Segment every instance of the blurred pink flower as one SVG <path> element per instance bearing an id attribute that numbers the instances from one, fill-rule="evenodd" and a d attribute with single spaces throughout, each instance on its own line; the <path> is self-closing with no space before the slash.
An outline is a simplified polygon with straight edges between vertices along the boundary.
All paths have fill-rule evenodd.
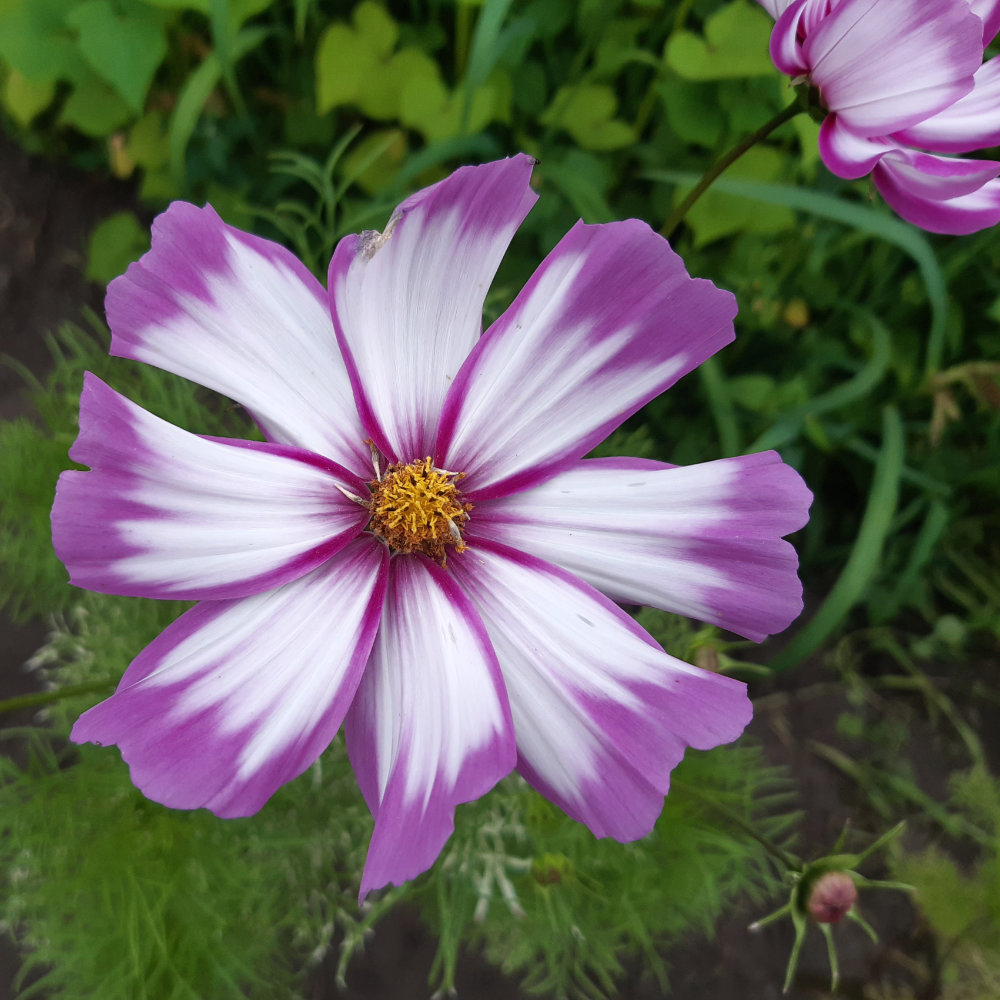
<path id="1" fill-rule="evenodd" d="M 819 146 L 824 163 L 836 175 L 851 179 L 871 174 L 877 190 L 900 216 L 932 232 L 965 234 L 1000 222 L 1000 162 L 937 154 L 965 153 L 1000 145 L 1000 57 L 983 62 L 985 49 L 1000 29 L 1000 0 L 758 0 L 776 20 L 769 49 L 776 66 L 795 81 L 813 85 L 828 113 L 820 129 Z"/>

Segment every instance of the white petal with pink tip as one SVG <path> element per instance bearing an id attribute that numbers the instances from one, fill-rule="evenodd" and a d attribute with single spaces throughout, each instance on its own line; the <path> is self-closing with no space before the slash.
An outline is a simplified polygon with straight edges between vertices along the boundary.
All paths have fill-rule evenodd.
<path id="1" fill-rule="evenodd" d="M 132 781 L 149 797 L 173 808 L 208 808 L 224 818 L 254 814 L 279 786 L 303 772 L 334 738 L 352 699 L 371 647 L 385 590 L 386 556 L 381 545 L 367 537 L 358 539 L 321 568 L 296 581 L 266 593 L 234 601 L 202 602 L 175 622 L 136 658 L 113 696 L 81 715 L 70 736 L 75 741 L 118 745 L 131 768 Z"/>
<path id="2" fill-rule="evenodd" d="M 648 833 L 660 812 L 671 772 L 689 747 L 707 749 L 738 738 L 752 715 L 744 684 L 695 668 L 669 656 L 619 608 L 580 580 L 554 566 L 508 548 L 483 543 L 453 559 L 453 573 L 479 609 L 497 653 L 510 698 L 519 755 L 518 769 L 545 795 L 599 836 L 631 841 Z"/>
<path id="3" fill-rule="evenodd" d="M 534 160 L 523 154 L 507 160 L 462 169 L 399 205 L 383 234 L 370 233 L 346 237 L 337 247 L 328 272 L 332 314 L 351 375 L 359 411 L 374 441 L 388 457 L 405 463 L 431 455 L 442 403 L 452 380 L 481 333 L 484 298 L 513 235 L 537 197 L 528 185 Z"/>
<path id="4" fill-rule="evenodd" d="M 470 544 L 480 537 L 491 538 L 562 566 L 622 603 L 646 604 L 720 625 L 758 641 L 786 627 L 802 609 L 795 551 L 782 537 L 805 524 L 811 495 L 799 476 L 774 451 L 680 468 L 629 459 L 590 459 L 532 489 L 484 503 L 476 509 Z"/>
<path id="5" fill-rule="evenodd" d="M 600 226 L 577 224 L 551 252 L 510 307 L 479 341 L 460 371 L 446 401 L 436 451 L 440 465 L 467 474 L 463 487 L 474 498 L 515 492 L 570 465 L 640 407 L 733 338 L 734 298 L 706 281 L 691 279 L 669 244 L 638 219 Z"/>
<path id="6" fill-rule="evenodd" d="M 348 750 L 360 785 L 376 821 L 361 887 L 361 896 L 390 882 L 399 884 L 430 867 L 453 829 L 455 805 L 480 797 L 514 767 L 515 753 L 509 705 L 493 649 L 473 607 L 448 573 L 422 556 L 393 559 L 383 617 L 367 671 L 347 720 Z"/>
<path id="7" fill-rule="evenodd" d="M 245 405 L 271 440 L 310 449 L 358 472 L 364 472 L 370 457 L 354 404 L 349 379 L 336 342 L 325 290 L 287 249 L 224 224 L 212 209 L 176 202 L 154 222 L 152 249 L 109 286 L 106 305 L 112 333 L 112 353 L 152 364 L 220 392 Z"/>
<path id="8" fill-rule="evenodd" d="M 291 446 L 201 438 L 158 418 L 118 394 L 88 372 L 81 401 L 81 434 L 70 452 L 72 459 L 91 466 L 90 472 L 68 471 L 61 476 L 52 515 L 54 546 L 71 571 L 73 584 L 102 592 L 162 598 L 233 598 L 259 592 L 303 575 L 339 550 L 364 527 L 368 513 L 340 491 L 364 491 L 364 483 L 329 461 Z"/>

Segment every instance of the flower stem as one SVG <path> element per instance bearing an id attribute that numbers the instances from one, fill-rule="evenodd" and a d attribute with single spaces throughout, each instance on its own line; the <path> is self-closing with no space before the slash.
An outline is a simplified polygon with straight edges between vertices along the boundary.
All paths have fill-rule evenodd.
<path id="1" fill-rule="evenodd" d="M 697 184 L 674 210 L 661 229 L 660 234 L 666 238 L 670 236 L 683 219 L 688 211 L 721 173 L 757 143 L 761 141 L 786 122 L 805 110 L 802 104 L 797 99 L 754 132 L 746 136 L 715 162 L 706 172 Z"/>
<path id="2" fill-rule="evenodd" d="M 105 691 L 113 687 L 116 682 L 111 679 L 63 687 L 56 690 L 25 695 L 0 700 L 0 714 L 11 711 L 35 707 L 56 702 L 67 698 L 89 693 Z"/>

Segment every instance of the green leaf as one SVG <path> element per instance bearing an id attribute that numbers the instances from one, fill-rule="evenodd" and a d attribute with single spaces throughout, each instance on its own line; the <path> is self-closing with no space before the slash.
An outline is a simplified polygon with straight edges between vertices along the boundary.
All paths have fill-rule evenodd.
<path id="1" fill-rule="evenodd" d="M 388 62 L 376 67 L 368 81 L 361 84 L 359 97 L 355 100 L 364 113 L 378 120 L 391 120 L 399 117 L 403 96 L 411 89 L 426 80 L 440 85 L 440 74 L 437 64 L 428 56 L 416 48 L 407 48 L 393 55 Z"/>
<path id="2" fill-rule="evenodd" d="M 89 71 L 64 23 L 67 6 L 65 0 L 5 0 L 0 6 L 0 57 L 36 84 L 55 81 L 59 79 L 73 80 L 84 79 L 89 75 Z"/>
<path id="3" fill-rule="evenodd" d="M 295 0 L 295 14 L 294 18 L 295 28 L 295 37 L 297 42 L 301 43 L 304 38 L 306 22 L 309 9 L 313 0 Z"/>
<path id="4" fill-rule="evenodd" d="M 399 119 L 401 105 L 406 94 L 413 89 L 420 91 L 414 102 L 417 107 L 425 107 L 428 91 L 434 92 L 428 101 L 435 109 L 443 102 L 437 91 L 444 89 L 437 63 L 422 51 L 411 47 L 392 54 L 398 35 L 398 27 L 381 6 L 370 2 L 359 4 L 353 15 L 354 27 L 337 22 L 326 29 L 320 41 L 316 55 L 316 102 L 320 114 L 343 104 L 356 104 L 366 115 L 377 120 Z"/>
<path id="5" fill-rule="evenodd" d="M 195 71 L 189 76 L 182 89 L 172 115 L 169 129 L 170 171 L 176 184 L 183 189 L 185 173 L 184 154 L 204 105 L 221 78 L 221 65 L 216 55 L 212 52 Z M 268 33 L 266 29 L 251 27 L 240 32 L 233 41 L 232 52 L 234 62 L 258 45 Z"/>
<path id="6" fill-rule="evenodd" d="M 402 123 L 421 132 L 428 142 L 437 142 L 453 137 L 463 131 L 467 134 L 478 132 L 493 119 L 504 116 L 509 107 L 509 91 L 504 86 L 505 77 L 499 73 L 495 78 L 474 92 L 468 111 L 468 122 L 463 130 L 463 96 L 461 92 L 451 93 L 438 77 L 412 77 L 401 97 L 399 118 Z"/>
<path id="7" fill-rule="evenodd" d="M 670 127 L 686 143 L 699 145 L 709 149 L 715 149 L 726 129 L 726 117 L 719 106 L 715 87 L 690 82 L 671 75 L 657 84 L 657 92 L 664 106 Z"/>
<path id="8" fill-rule="evenodd" d="M 141 225 L 133 213 L 128 211 L 121 211 L 105 219 L 94 228 L 88 244 L 88 260 L 85 274 L 88 279 L 104 285 L 125 271 L 129 264 L 138 259 L 150 246 L 149 231 Z"/>
<path id="9" fill-rule="evenodd" d="M 406 133 L 402 129 L 394 128 L 374 132 L 355 144 L 348 154 L 344 156 L 339 172 L 345 181 L 356 182 L 366 193 L 373 194 L 387 187 L 404 161 L 408 148 Z"/>
<path id="10" fill-rule="evenodd" d="M 273 0 L 229 0 L 228 4 L 229 12 L 229 25 L 231 34 L 235 35 L 243 24 L 252 17 L 262 12 L 273 5 Z"/>
<path id="11" fill-rule="evenodd" d="M 112 85 L 135 113 L 141 113 L 152 79 L 168 51 L 163 17 L 141 7 L 133 8 L 127 16 L 118 14 L 107 0 L 88 0 L 67 14 L 67 23 L 78 30 L 80 51 L 94 70 Z"/>
<path id="12" fill-rule="evenodd" d="M 360 43 L 356 32 L 345 24 L 331 24 L 322 35 L 316 52 L 316 98 L 318 112 L 323 113 L 340 105 L 356 102 L 360 96 L 362 83 L 375 77 L 377 58 L 372 49 Z"/>
<path id="13" fill-rule="evenodd" d="M 92 73 L 76 86 L 63 106 L 59 119 L 60 124 L 70 125 L 89 136 L 103 138 L 117 131 L 132 117 L 132 111 L 115 90 L 111 89 L 106 83 Z"/>
<path id="14" fill-rule="evenodd" d="M 808 170 L 820 162 L 818 139 L 820 126 L 809 115 L 801 114 L 792 119 L 792 124 L 798 136 L 800 153 L 799 160 L 800 167 Z"/>
<path id="15" fill-rule="evenodd" d="M 769 75 L 775 72 L 769 53 L 769 40 L 773 24 L 771 20 L 759 7 L 744 0 L 737 0 L 726 4 L 705 21 L 705 38 L 688 31 L 679 31 L 672 34 L 666 46 L 665 57 L 667 64 L 681 76 L 693 80 L 715 80 Z"/>
<path id="16" fill-rule="evenodd" d="M 577 144 L 585 149 L 605 151 L 624 147 L 635 141 L 635 131 L 627 124 L 614 118 L 617 108 L 617 98 L 611 86 L 592 84 L 580 84 L 559 89 L 549 106 L 540 118 L 542 124 L 563 128 L 569 133 Z"/>
<path id="17" fill-rule="evenodd" d="M 179 94 L 178 100 L 171 117 L 169 133 L 170 169 L 174 182 L 183 187 L 185 172 L 184 154 L 201 112 L 203 106 L 221 78 L 221 65 L 214 53 L 210 53 L 196 70 L 189 76 Z"/>
<path id="18" fill-rule="evenodd" d="M 398 40 L 399 27 L 383 6 L 370 0 L 364 0 L 353 12 L 352 19 L 358 34 L 367 46 L 378 56 L 384 58 L 392 52 Z"/>
<path id="19" fill-rule="evenodd" d="M 51 80 L 36 82 L 24 76 L 19 70 L 12 68 L 7 75 L 3 88 L 3 103 L 16 121 L 23 126 L 28 125 L 36 115 L 50 105 L 55 92 L 55 82 Z"/>
<path id="20" fill-rule="evenodd" d="M 284 145 L 296 149 L 305 149 L 311 147 L 319 147 L 328 148 L 332 145 L 336 131 L 336 123 L 331 116 L 319 114 L 311 97 L 304 97 L 289 103 L 283 115 Z"/>
<path id="21" fill-rule="evenodd" d="M 887 372 L 891 356 L 891 339 L 887 327 L 873 316 L 865 315 L 871 346 L 871 358 L 852 378 L 840 382 L 828 391 L 810 396 L 805 401 L 791 407 L 780 405 L 781 417 L 775 424 L 759 436 L 748 448 L 748 453 L 778 448 L 792 441 L 808 426 L 808 422 L 824 414 L 850 406 L 858 406 L 872 394 Z"/>
<path id="22" fill-rule="evenodd" d="M 883 545 L 890 532 L 897 503 L 905 453 L 905 438 L 902 420 L 895 407 L 885 406 L 882 415 L 882 446 L 864 513 L 854 546 L 843 570 L 818 611 L 794 636 L 790 643 L 769 663 L 773 670 L 780 671 L 793 667 L 815 650 L 832 634 L 863 595 L 877 572 Z"/>
<path id="23" fill-rule="evenodd" d="M 760 373 L 749 373 L 728 379 L 729 392 L 732 398 L 741 405 L 755 413 L 764 413 L 771 412 L 775 404 L 776 387 L 774 378 L 768 375 Z"/>
<path id="24" fill-rule="evenodd" d="M 546 104 L 548 89 L 546 75 L 541 63 L 534 60 L 527 60 L 517 71 L 517 85 L 513 94 L 513 99 L 519 110 L 533 118 L 539 117 Z M 1000 300 L 998 300 L 998 314 L 1000 314 Z"/>
<path id="25" fill-rule="evenodd" d="M 504 28 L 504 23 L 511 5 L 511 0 L 488 0 L 477 20 L 470 56 L 463 83 L 464 104 L 463 113 L 465 119 L 460 127 L 463 132 L 470 132 L 470 116 L 475 93 L 493 73 L 498 61 L 518 38 L 530 35 L 532 24 L 527 18 L 521 18 Z"/>
<path id="26" fill-rule="evenodd" d="M 558 188 L 573 207 L 574 211 L 587 223 L 602 223 L 612 221 L 617 216 L 608 202 L 605 193 L 611 182 L 599 159 L 591 153 L 571 148 L 562 158 L 546 157 L 539 169 L 539 175 L 543 182 L 550 182 Z"/>
<path id="27" fill-rule="evenodd" d="M 211 7 L 211 0 L 142 0 L 146 5 L 163 9 L 178 10 L 193 10 L 205 15 L 209 15 Z"/>
<path id="28" fill-rule="evenodd" d="M 535 38 L 556 38 L 571 30 L 571 24 L 575 10 L 574 0 L 534 0 L 525 11 L 525 15 L 533 21 L 532 33 Z"/>
<path id="29" fill-rule="evenodd" d="M 220 62 L 223 78 L 235 105 L 240 108 L 243 104 L 235 75 L 235 62 L 232 45 L 244 22 L 267 7 L 271 0 L 210 0 L 210 16 L 215 52 Z"/>
<path id="30" fill-rule="evenodd" d="M 130 130 L 128 140 L 128 153 L 136 165 L 146 168 L 154 168 L 167 164 L 169 157 L 169 144 L 164 125 L 165 121 L 163 113 L 158 111 L 149 113 L 135 123 Z"/>

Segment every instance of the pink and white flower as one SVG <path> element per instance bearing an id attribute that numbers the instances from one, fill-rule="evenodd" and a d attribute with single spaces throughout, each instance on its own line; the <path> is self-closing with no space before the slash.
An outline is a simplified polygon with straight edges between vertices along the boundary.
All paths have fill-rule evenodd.
<path id="1" fill-rule="evenodd" d="M 76 585 L 105 593 L 200 600 L 133 661 L 115 694 L 80 717 L 71 738 L 119 746 L 136 785 L 148 796 L 175 809 L 205 807 L 223 817 L 246 816 L 314 762 L 345 722 L 348 753 L 376 822 L 360 892 L 411 878 L 431 865 L 452 830 L 455 805 L 479 797 L 513 769 L 596 834 L 629 841 L 650 831 L 685 747 L 708 748 L 737 739 L 752 715 L 744 685 L 669 657 L 613 600 L 648 604 L 711 621 L 756 640 L 786 627 L 802 607 L 795 552 L 782 536 L 803 526 L 811 497 L 798 475 L 771 452 L 681 468 L 635 459 L 582 457 L 621 422 L 733 338 L 734 296 L 688 274 L 667 243 L 639 220 L 573 228 L 542 264 L 505 314 L 481 335 L 483 299 L 513 234 L 533 204 L 530 158 L 523 155 L 456 172 L 401 204 L 384 231 L 342 239 L 329 266 L 329 294 L 286 249 L 223 224 L 213 210 L 176 202 L 154 222 L 152 250 L 108 288 L 113 353 L 182 375 L 244 404 L 265 434 L 266 443 L 199 437 L 159 419 L 87 374 L 73 458 L 91 468 L 62 474 L 53 511 L 54 542 Z"/>
<path id="2" fill-rule="evenodd" d="M 775 66 L 798 82 L 806 81 L 816 89 L 827 114 L 820 129 L 819 146 L 824 163 L 834 173 L 849 180 L 871 174 L 876 187 L 896 213 L 927 231 L 966 234 L 1000 223 L 1000 162 L 953 156 L 1000 145 L 1000 56 L 984 62 L 984 52 L 1000 28 L 1000 0 L 758 0 L 776 20 L 770 47 Z"/>

